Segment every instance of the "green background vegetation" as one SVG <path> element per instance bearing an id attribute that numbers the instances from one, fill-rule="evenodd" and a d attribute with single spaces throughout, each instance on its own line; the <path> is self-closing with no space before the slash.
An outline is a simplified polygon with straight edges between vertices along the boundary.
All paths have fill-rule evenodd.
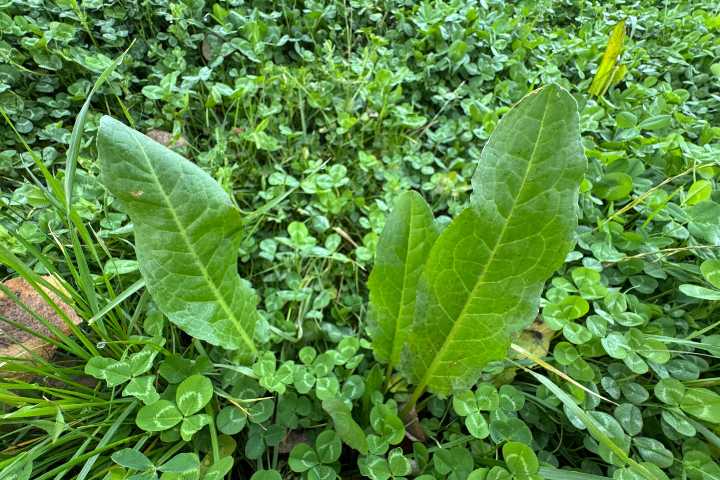
<path id="1" fill-rule="evenodd" d="M 171 471 L 233 453 L 235 478 L 247 478 L 254 469 L 276 469 L 285 478 L 367 475 L 373 478 L 407 477 L 407 466 L 432 478 L 465 479 L 474 469 L 493 468 L 494 479 L 536 475 L 531 459 L 539 458 L 545 478 L 720 478 L 720 467 L 712 461 L 720 448 L 718 383 L 720 272 L 720 196 L 716 188 L 720 153 L 720 13 L 715 2 L 457 2 L 176 2 L 14 1 L 0 6 L 0 106 L 5 116 L 0 134 L 0 256 L 7 275 L 54 272 L 66 279 L 79 315 L 94 322 L 72 338 L 62 340 L 55 363 L 11 364 L 8 368 L 40 375 L 46 382 L 6 379 L 0 386 L 0 472 L 26 472 L 32 460 L 32 478 L 127 478 L 120 465 L 146 466 L 143 459 L 109 457 L 124 448 L 136 447 L 169 478 L 191 478 Z M 367 338 L 367 277 L 390 204 L 403 190 L 419 190 L 437 215 L 449 220 L 468 202 L 471 178 L 482 148 L 500 117 L 531 89 L 553 82 L 566 87 L 578 101 L 588 169 L 581 189 L 577 245 L 544 291 L 540 326 L 515 341 L 554 367 L 552 371 L 521 355 L 487 369 L 477 397 L 496 400 L 426 397 L 419 419 L 426 441 L 398 443 L 397 405 L 408 396 L 403 384 L 377 372 Z M 164 321 L 139 283 L 129 220 L 99 182 L 94 140 L 100 114 L 110 114 L 141 131 L 170 131 L 175 149 L 210 173 L 236 201 L 248 225 L 240 249 L 239 272 L 253 284 L 261 300 L 256 342 L 266 353 L 252 367 L 226 368 L 239 363 L 186 338 Z M 168 341 L 147 369 L 164 389 L 198 373 L 213 379 L 215 392 L 206 414 L 215 415 L 240 398 L 245 417 L 226 415 L 185 442 L 178 436 L 146 433 L 134 425 L 139 402 L 102 382 L 96 385 L 81 378 L 91 356 L 121 359 L 141 352 L 148 336 L 161 333 Z M 75 171 L 71 219 L 63 207 L 62 186 L 73 124 L 96 78 L 134 41 L 125 59 L 94 96 Z M 614 24 L 626 18 L 625 78 L 599 99 L 587 93 Z M 337 441 L 346 413 L 320 404 L 338 394 L 354 399 L 354 419 L 375 439 L 367 456 Z M 467 419 L 481 415 L 488 425 L 485 437 Z M 288 360 L 308 367 L 298 382 Z M 555 467 L 582 470 L 582 476 L 566 476 Z M 545 353 L 543 339 L 553 338 Z"/>

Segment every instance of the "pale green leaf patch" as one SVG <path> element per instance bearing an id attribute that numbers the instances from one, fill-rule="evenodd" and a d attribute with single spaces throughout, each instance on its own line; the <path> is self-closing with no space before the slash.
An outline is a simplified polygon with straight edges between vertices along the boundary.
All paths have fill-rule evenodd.
<path id="1" fill-rule="evenodd" d="M 225 479 L 227 475 L 232 469 L 234 462 L 233 456 L 225 456 L 219 460 L 214 463 L 205 473 L 203 480 L 221 480 Z"/>
<path id="2" fill-rule="evenodd" d="M 137 450 L 130 448 L 126 448 L 121 450 L 117 451 L 112 454 L 111 458 L 115 463 L 124 467 L 136 470 L 146 470 L 154 467 L 153 463 L 142 453 Z"/>
<path id="3" fill-rule="evenodd" d="M 716 288 L 720 289 L 720 260 L 716 259 L 710 259 L 704 261 L 700 266 L 701 272 L 706 281 Z"/>
<path id="4" fill-rule="evenodd" d="M 680 403 L 680 408 L 685 412 L 699 419 L 716 424 L 720 424 L 720 396 L 709 389 L 703 388 L 687 388 Z"/>
<path id="5" fill-rule="evenodd" d="M 198 471 L 200 466 L 200 462 L 198 456 L 193 453 L 181 453 L 176 455 L 170 460 L 159 467 L 158 468 L 159 471 L 173 473 L 188 473 Z"/>
<path id="6" fill-rule="evenodd" d="M 132 377 L 132 369 L 130 365 L 127 361 L 119 361 L 111 358 L 101 357 L 97 356 L 90 359 L 85 366 L 85 373 L 99 379 L 105 380 L 110 388 L 124 383 Z"/>
<path id="7" fill-rule="evenodd" d="M 342 400 L 336 399 L 330 399 L 322 401 L 322 408 L 329 414 L 333 421 L 337 433 L 340 437 L 347 445 L 363 454 L 367 454 L 369 448 L 367 438 L 363 430 L 352 417 L 351 412 L 351 408 L 345 404 Z"/>
<path id="8" fill-rule="evenodd" d="M 720 290 L 711 289 L 697 285 L 687 284 L 681 284 L 678 289 L 687 296 L 699 299 L 713 301 L 720 301 Z"/>

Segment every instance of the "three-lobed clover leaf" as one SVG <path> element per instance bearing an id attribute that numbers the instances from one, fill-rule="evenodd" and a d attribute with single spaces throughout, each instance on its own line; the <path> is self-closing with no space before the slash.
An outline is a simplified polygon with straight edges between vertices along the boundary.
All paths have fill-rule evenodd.
<path id="1" fill-rule="evenodd" d="M 394 401 L 389 401 L 386 403 L 380 403 L 374 406 L 370 413 L 370 424 L 377 434 L 390 445 L 395 445 L 401 442 L 405 436 L 405 427 L 397 412 L 397 407 Z"/>
<path id="2" fill-rule="evenodd" d="M 501 398 L 493 385 L 485 383 L 478 385 L 474 393 L 469 390 L 461 391 L 454 395 L 452 403 L 454 411 L 460 416 L 464 417 L 464 423 L 470 434 L 479 439 L 487 438 L 490 434 L 489 426 L 486 418 L 482 412 L 494 411 L 500 407 Z M 506 398 L 505 403 L 507 406 L 512 402 Z"/>
<path id="3" fill-rule="evenodd" d="M 183 440 L 189 441 L 193 435 L 213 420 L 209 415 L 197 413 L 207 405 L 212 398 L 214 390 L 212 383 L 207 377 L 197 374 L 187 378 L 178 385 L 175 395 L 175 403 L 165 399 L 161 399 L 143 407 L 137 412 L 136 423 L 144 431 L 159 432 L 165 431 L 180 424 L 180 435 Z"/>
<path id="4" fill-rule="evenodd" d="M 98 379 L 105 380 L 110 387 L 118 386 L 129 381 L 122 393 L 126 396 L 131 396 L 140 399 L 146 406 L 158 400 L 159 396 L 155 388 L 155 375 L 143 375 L 151 369 L 158 352 L 158 345 L 154 344 L 145 346 L 141 351 L 131 354 L 126 359 L 120 360 L 99 356 L 92 357 L 85 365 L 85 373 Z M 160 339 L 156 341 L 161 346 L 165 341 Z"/>
<path id="5" fill-rule="evenodd" d="M 298 473 L 302 473 L 306 472 L 307 478 L 321 480 L 325 479 L 330 480 L 336 478 L 335 470 L 331 467 L 340 457 L 342 450 L 342 443 L 339 436 L 333 430 L 327 430 L 320 433 L 315 440 L 315 449 L 305 443 L 299 443 L 293 448 L 288 459 L 288 464 L 291 470 Z"/>
<path id="6" fill-rule="evenodd" d="M 111 459 L 117 464 L 129 470 L 141 472 L 127 477 L 131 480 L 158 480 L 158 472 L 162 473 L 161 480 L 200 480 L 200 461 L 196 453 L 179 453 L 160 466 L 156 466 L 149 458 L 139 451 L 131 448 L 126 448 L 112 453 Z M 223 480 L 232 468 L 234 462 L 232 457 L 226 455 L 208 467 L 203 476 L 203 480 Z"/>
<path id="7" fill-rule="evenodd" d="M 411 474 L 412 470 L 412 465 L 409 459 L 403 453 L 402 449 L 398 447 L 390 451 L 386 457 L 379 455 L 370 455 L 362 458 L 357 462 L 361 473 L 365 476 L 373 480 L 383 480 L 396 479 L 400 480 Z"/>

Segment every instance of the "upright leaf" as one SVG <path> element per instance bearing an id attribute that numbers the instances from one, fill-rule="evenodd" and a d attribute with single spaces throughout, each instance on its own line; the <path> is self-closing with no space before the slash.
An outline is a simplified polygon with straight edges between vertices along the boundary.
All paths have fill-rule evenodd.
<path id="1" fill-rule="evenodd" d="M 351 413 L 351 408 L 339 399 L 334 398 L 322 401 L 322 408 L 329 414 L 333 421 L 335 430 L 340 437 L 347 445 L 365 455 L 368 451 L 368 442 L 364 431 L 354 420 Z"/>
<path id="2" fill-rule="evenodd" d="M 414 401 L 426 387 L 437 393 L 446 394 L 457 388 L 465 388 L 476 380 L 484 364 L 505 357 L 510 341 L 510 334 L 529 324 L 537 314 L 539 297 L 545 280 L 561 265 L 571 246 L 577 221 L 578 188 L 587 164 L 580 143 L 577 106 L 572 96 L 558 86 L 552 85 L 529 94 L 501 120 L 484 148 L 473 181 L 474 192 L 469 206 L 444 230 L 433 245 L 418 287 L 418 303 L 403 368 L 404 373 L 417 385 Z"/>
<path id="3" fill-rule="evenodd" d="M 223 189 L 205 172 L 181 156 L 106 115 L 101 121 L 97 142 L 103 184 L 123 203 L 134 225 L 136 252 L 142 274 L 146 281 L 148 290 L 159 307 L 168 318 L 191 336 L 228 349 L 240 349 L 254 354 L 253 332 L 257 317 L 255 293 L 237 274 L 240 219 L 239 213 Z"/>
<path id="4" fill-rule="evenodd" d="M 589 90 L 590 94 L 597 96 L 603 96 L 609 87 L 619 82 L 626 73 L 626 67 L 618 64 L 624 46 L 625 36 L 625 21 L 623 20 L 616 24 L 612 31 L 605 51 L 602 58 L 599 66 Z"/>
<path id="5" fill-rule="evenodd" d="M 398 196 L 378 242 L 375 264 L 368 281 L 370 293 L 370 309 L 373 328 L 373 347 L 376 357 L 381 361 L 395 365 L 399 362 L 403 346 L 406 341 L 410 326 L 414 315 L 417 283 L 431 247 L 437 237 L 431 209 L 418 193 L 410 191 Z"/>

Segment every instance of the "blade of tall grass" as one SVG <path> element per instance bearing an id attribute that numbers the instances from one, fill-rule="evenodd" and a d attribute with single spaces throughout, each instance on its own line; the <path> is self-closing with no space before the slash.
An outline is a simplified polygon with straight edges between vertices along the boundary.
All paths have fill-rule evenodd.
<path id="1" fill-rule="evenodd" d="M 92 325 L 120 305 L 135 293 L 142 289 L 145 285 L 144 279 L 139 279 L 112 300 L 103 306 L 93 317 L 88 320 L 88 324 Z"/>
<path id="2" fill-rule="evenodd" d="M 70 145 L 66 157 L 65 180 L 64 186 L 66 211 L 69 217 L 72 207 L 72 198 L 75 173 L 85 124 L 90 105 L 93 97 L 96 92 L 122 62 L 127 54 L 134 44 L 136 40 L 133 40 L 130 45 L 121 55 L 114 59 L 110 65 L 102 72 L 95 82 L 88 95 L 75 121 L 73 129 L 70 138 Z"/>
<path id="3" fill-rule="evenodd" d="M 137 406 L 137 401 L 133 401 L 118 417 L 106 431 L 102 438 L 95 449 L 95 451 L 104 448 L 113 438 L 122 424 L 130 414 L 134 411 Z M 84 480 L 90 472 L 92 468 L 99 456 L 99 454 L 97 454 L 87 459 L 76 479 L 77 480 Z M 79 450 L 70 461 L 82 455 L 82 451 Z M 57 478 L 63 478 L 59 473 Z"/>

